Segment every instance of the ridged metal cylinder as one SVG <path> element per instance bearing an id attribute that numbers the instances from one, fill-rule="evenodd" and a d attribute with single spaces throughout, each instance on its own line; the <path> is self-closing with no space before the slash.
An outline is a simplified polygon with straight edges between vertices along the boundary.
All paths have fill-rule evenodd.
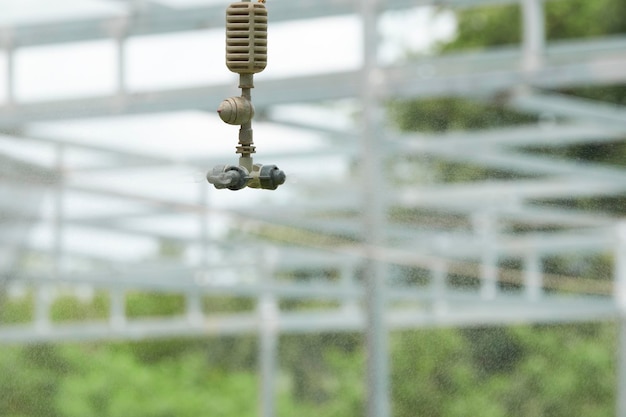
<path id="1" fill-rule="evenodd" d="M 226 11 L 226 65 L 233 72 L 241 74 L 254 74 L 264 70 L 267 63 L 267 10 L 264 4 L 256 2 L 238 2 L 230 5 Z"/>

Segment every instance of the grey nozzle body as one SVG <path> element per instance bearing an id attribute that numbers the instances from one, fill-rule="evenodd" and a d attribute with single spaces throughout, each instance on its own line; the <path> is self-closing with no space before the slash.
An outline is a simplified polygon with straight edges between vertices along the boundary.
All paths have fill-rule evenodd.
<path id="1" fill-rule="evenodd" d="M 267 165 L 255 164 L 250 174 L 250 181 L 248 184 L 249 187 L 271 190 L 275 190 L 286 181 L 286 174 L 275 165 Z"/>
<path id="2" fill-rule="evenodd" d="M 246 187 L 249 179 L 248 171 L 243 167 L 228 165 L 220 165 L 215 167 L 207 173 L 206 177 L 208 182 L 214 185 L 216 189 L 222 189 L 227 188 L 231 190 L 239 190 Z"/>

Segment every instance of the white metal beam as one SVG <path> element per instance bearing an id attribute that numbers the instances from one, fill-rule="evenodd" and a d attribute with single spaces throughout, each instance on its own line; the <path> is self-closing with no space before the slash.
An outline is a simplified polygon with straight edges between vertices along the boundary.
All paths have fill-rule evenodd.
<path id="1" fill-rule="evenodd" d="M 513 108 L 527 112 L 538 113 L 546 113 L 556 116 L 560 116 L 579 121 L 584 121 L 588 123 L 595 123 L 604 127 L 613 127 L 621 129 L 626 128 L 626 106 L 592 100 L 575 96 L 522 89 L 517 93 L 510 96 L 507 103 Z M 626 66 L 622 65 L 619 70 L 626 71 Z"/>
<path id="2" fill-rule="evenodd" d="M 538 87 L 559 87 L 594 84 L 599 85 L 626 81 L 626 40 L 616 45 L 611 42 L 610 47 L 601 48 L 602 41 L 590 41 L 580 42 L 580 49 L 593 45 L 600 47 L 603 55 L 581 55 L 576 48 L 566 48 L 558 54 L 559 58 L 553 62 L 547 58 L 544 66 L 531 74 L 524 72 L 520 65 L 520 54 L 518 50 L 513 50 L 470 54 L 466 53 L 421 60 L 419 63 L 381 69 L 380 97 L 416 98 L 452 95 L 483 96 L 511 89 L 522 84 Z M 113 116 L 123 114 L 154 113 L 193 109 L 214 111 L 223 98 L 232 95 L 234 86 L 226 84 L 179 89 L 144 92 L 131 92 L 122 98 L 112 92 L 111 96 L 30 103 L 18 103 L 0 110 L 0 127 L 20 126 L 32 122 Z M 279 104 L 344 99 L 358 97 L 359 77 L 358 69 L 335 73 L 279 79 L 263 79 L 256 83 L 258 90 L 255 94 L 255 105 L 260 112 L 264 108 Z M 552 48 L 553 52 L 564 48 L 557 45 Z"/>
<path id="3" fill-rule="evenodd" d="M 185 31 L 190 31 L 223 28 L 225 3 L 171 8 L 157 7 L 153 4 L 147 4 L 139 10 L 134 11 L 131 9 L 126 13 L 93 18 L 88 18 L 29 24 L 21 24 L 11 28 L 15 46 L 19 47 L 105 39 L 113 38 L 117 27 L 121 24 L 128 25 L 128 36 L 143 36 Z M 268 5 L 271 22 L 277 22 L 300 19 L 307 19 L 352 14 L 357 12 L 354 0 L 319 0 L 312 2 L 294 2 L 290 0 L 275 0 Z M 432 5 L 465 8 L 488 5 L 499 5 L 516 4 L 519 0 L 386 0 L 385 5 L 386 10 L 404 9 Z"/>
<path id="4" fill-rule="evenodd" d="M 227 335 L 250 334 L 257 332 L 260 324 L 258 314 L 254 312 L 221 316 L 208 316 L 198 323 L 194 323 L 184 318 L 130 320 L 113 327 L 105 322 L 93 322 L 74 324 L 52 324 L 48 327 L 37 329 L 29 325 L 0 326 L 0 344 L 110 340 L 141 340 L 149 338 L 178 337 L 201 337 L 211 335 Z M 486 325 L 507 325 L 539 322 L 548 323 L 585 322 L 616 319 L 618 313 L 617 308 L 610 302 L 594 299 L 573 299 L 569 301 L 557 302 L 546 296 L 540 301 L 513 308 L 509 306 L 492 306 L 487 303 L 437 312 L 421 309 L 401 309 L 390 311 L 387 317 L 387 324 L 392 329 L 474 326 L 477 322 Z M 361 311 L 338 309 L 329 311 L 313 312 L 281 312 L 276 319 L 276 329 L 281 333 L 355 332 L 365 330 L 365 317 Z"/>

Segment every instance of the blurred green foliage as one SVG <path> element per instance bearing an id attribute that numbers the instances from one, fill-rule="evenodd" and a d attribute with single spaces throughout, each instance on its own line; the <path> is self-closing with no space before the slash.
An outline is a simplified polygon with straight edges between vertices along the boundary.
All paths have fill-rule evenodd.
<path id="1" fill-rule="evenodd" d="M 626 21 L 623 17 L 626 13 L 626 3 L 620 0 L 596 0 L 592 1 L 576 0 L 552 0 L 544 2 L 546 38 L 550 41 L 598 37 L 598 36 L 622 34 L 626 32 Z M 520 43 L 522 34 L 522 18 L 520 6 L 516 4 L 511 5 L 491 6 L 474 8 L 463 11 L 458 22 L 458 33 L 455 40 L 440 47 L 444 51 L 463 49 L 484 49 L 489 47 L 510 46 Z"/>
<path id="2" fill-rule="evenodd" d="M 87 301 L 83 301 L 71 295 L 62 295 L 56 298 L 52 304 L 50 313 L 52 320 L 56 322 L 69 321 L 103 319 L 108 317 L 109 307 L 109 299 L 105 292 L 97 292 L 93 298 Z"/>
<path id="3" fill-rule="evenodd" d="M 610 416 L 614 413 L 615 383 L 616 326 L 612 323 L 571 325 L 498 327 L 403 331 L 393 333 L 390 339 L 393 412 L 395 417 L 422 415 L 437 417 L 460 417 L 470 415 L 493 417 L 520 417 L 581 415 Z M 4 417 L 76 416 L 118 417 L 155 417 L 211 415 L 239 417 L 256 415 L 258 405 L 257 340 L 254 335 L 235 337 L 206 337 L 110 343 L 94 343 L 0 347 L 0 415 Z M 277 406 L 278 416 L 329 417 L 362 416 L 364 411 L 364 371 L 365 355 L 363 334 L 329 334 L 287 335 L 280 337 Z M 66 296 L 56 302 L 62 311 L 74 308 L 78 301 Z M 135 301 L 152 306 L 155 301 L 146 296 Z M 156 315 L 163 316 L 172 313 L 167 303 Z M 97 310 L 100 302 L 96 296 L 92 305 L 81 308 Z M 30 307 L 28 299 L 23 299 L 23 310 Z"/>
<path id="4" fill-rule="evenodd" d="M 200 415 L 255 416 L 257 384 L 254 374 L 247 372 L 226 372 L 212 368 L 201 350 L 168 356 L 149 366 L 139 361 L 131 352 L 95 347 L 89 349 L 69 347 L 62 351 L 75 370 L 61 381 L 54 406 L 65 417 L 125 417 L 134 416 L 157 417 L 196 417 Z"/>
<path id="5" fill-rule="evenodd" d="M 169 315 L 182 314 L 185 309 L 185 298 L 182 294 L 159 293 L 154 294 L 139 292 L 130 292 L 126 294 L 126 316 L 133 317 L 154 316 L 159 314 L 164 315 Z"/>
<path id="6" fill-rule="evenodd" d="M 0 292 L 0 324 L 12 324 L 23 323 L 32 321 L 34 308 L 33 294 L 29 292 L 20 297 L 8 297 L 7 293 Z"/>
<path id="7" fill-rule="evenodd" d="M 390 101 L 388 108 L 391 119 L 399 129 L 406 131 L 441 132 L 449 130 L 464 130 L 495 128 L 538 121 L 536 117 L 532 115 L 520 114 L 509 110 L 495 103 L 479 103 L 465 99 L 457 98 L 434 98 L 409 101 Z"/>

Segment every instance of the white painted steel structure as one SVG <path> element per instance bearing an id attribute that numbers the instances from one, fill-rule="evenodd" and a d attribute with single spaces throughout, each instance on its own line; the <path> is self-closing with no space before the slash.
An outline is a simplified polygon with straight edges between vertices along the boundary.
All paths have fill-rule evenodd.
<path id="1" fill-rule="evenodd" d="M 6 100 L 0 111 L 1 143 L 26 144 L 56 155 L 52 166 L 40 167 L 3 155 L 0 170 L 0 282 L 7 287 L 32 287 L 37 299 L 32 323 L 0 325 L 0 343 L 20 343 L 152 338 L 190 335 L 260 333 L 264 417 L 275 414 L 272 398 L 277 334 L 367 330 L 369 354 L 369 417 L 389 416 L 386 333 L 399 328 L 615 320 L 623 321 L 626 307 L 626 222 L 609 214 L 569 210 L 541 202 L 551 199 L 621 197 L 626 193 L 626 170 L 616 166 L 602 166 L 532 154 L 522 148 L 619 143 L 626 139 L 626 107 L 566 96 L 553 91 L 563 87 L 626 84 L 626 37 L 546 42 L 542 0 L 384 0 L 321 0 L 306 2 L 269 0 L 270 27 L 273 22 L 352 14 L 361 16 L 364 42 L 362 69 L 257 81 L 254 104 L 263 121 L 317 134 L 326 145 L 305 152 L 286 146 L 285 151 L 258 153 L 271 162 L 298 160 L 318 164 L 330 155 L 361 167 L 359 175 L 349 172 L 339 179 L 320 181 L 321 170 L 302 177 L 253 206 L 223 207 L 216 203 L 224 194 L 205 183 L 187 184 L 182 194 L 165 185 L 161 194 L 89 180 L 94 173 L 127 173 L 129 169 L 166 170 L 182 166 L 201 171 L 224 161 L 222 156 L 202 155 L 184 159 L 63 139 L 30 127 L 37 123 L 190 110 L 215 111 L 214 104 L 233 93 L 229 83 L 145 92 L 128 90 L 126 43 L 132 38 L 223 27 L 224 3 L 173 9 L 149 1 L 129 3 L 126 12 L 74 20 L 23 24 L 3 28 L 1 39 L 7 58 Z M 404 10 L 433 4 L 455 8 L 518 3 L 523 15 L 523 44 L 495 50 L 467 51 L 381 67 L 377 59 L 376 21 L 385 10 Z M 109 39 L 117 44 L 117 88 L 106 96 L 25 103 L 15 95 L 14 56 L 24 47 Z M 495 130 L 433 134 L 404 134 L 387 128 L 380 109 L 385 99 L 459 96 L 483 102 L 495 100 L 513 109 L 547 116 L 557 121 Z M 391 160 L 406 165 L 408 160 L 463 162 L 523 175 L 528 179 L 419 185 L 394 183 L 383 174 Z M 198 255 L 192 260 L 168 263 L 110 257 L 106 249 L 96 254 L 68 244 L 73 230 L 152 242 L 173 241 Z M 88 287 L 109 292 L 110 319 L 98 322 L 57 323 L 49 317 L 55 293 L 62 289 Z M 186 296 L 187 312 L 181 317 L 128 319 L 124 296 L 130 291 L 177 293 Z M 362 119 L 348 130 L 283 116 L 285 107 L 349 101 L 358 107 Z M 614 276 L 591 280 L 546 274 L 543 261 L 554 256 L 582 257 L 609 253 L 614 261 Z M 201 305 L 204 295 L 253 298 L 258 310 L 208 316 Z M 289 299 L 331 301 L 333 308 L 281 311 L 278 301 Z M 88 212 L 67 209 L 77 197 L 103 203 L 100 210 Z M 218 236 L 209 231 L 214 219 L 228 219 L 232 233 Z M 36 226 L 50 231 L 47 244 L 27 239 L 27 231 Z M 18 261 L 34 255 L 53 260 L 45 268 L 27 267 Z M 626 393 L 626 360 L 622 352 L 618 393 Z M 96 164 L 75 163 L 77 153 L 99 156 Z M 155 227 L 163 219 L 188 225 L 177 229 Z M 626 417 L 626 395 L 619 394 L 618 416 Z M 51 196 L 48 210 L 37 210 L 43 195 Z M 504 260 L 518 261 L 521 269 L 506 269 Z M 293 279 L 294 272 L 307 274 L 306 282 Z M 408 211 L 412 217 L 391 215 L 393 211 Z M 515 232 L 520 224 L 535 232 Z M 311 111 L 336 111 L 314 106 Z M 626 332 L 622 323 L 622 351 Z"/>

